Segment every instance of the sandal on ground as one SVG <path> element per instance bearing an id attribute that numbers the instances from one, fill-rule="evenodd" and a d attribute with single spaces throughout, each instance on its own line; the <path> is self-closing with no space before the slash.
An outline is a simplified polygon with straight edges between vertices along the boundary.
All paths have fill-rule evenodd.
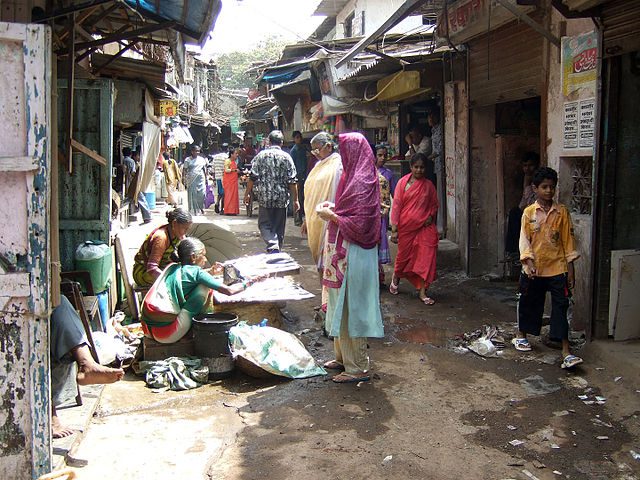
<path id="1" fill-rule="evenodd" d="M 322 366 L 327 369 L 340 370 L 344 370 L 344 365 L 340 363 L 336 360 L 332 360 L 325 362 Z"/>
<path id="2" fill-rule="evenodd" d="M 561 368 L 566 369 L 572 368 L 584 362 L 581 358 L 571 354 L 570 354 L 566 356 L 561 364 Z"/>
<path id="3" fill-rule="evenodd" d="M 394 278 L 392 277 L 389 287 L 389 292 L 393 295 L 398 295 L 398 283 L 394 284 Z"/>
<path id="4" fill-rule="evenodd" d="M 435 304 L 436 303 L 434 299 L 430 297 L 426 296 L 426 297 L 420 299 L 424 304 L 430 306 Z"/>
<path id="5" fill-rule="evenodd" d="M 362 373 L 358 375 L 354 375 L 343 372 L 331 378 L 334 383 L 353 383 L 366 382 L 370 381 L 370 375 Z"/>
<path id="6" fill-rule="evenodd" d="M 526 338 L 513 338 L 512 340 L 512 344 L 513 344 L 516 350 L 523 352 L 527 352 L 532 350 L 531 346 L 529 342 Z"/>

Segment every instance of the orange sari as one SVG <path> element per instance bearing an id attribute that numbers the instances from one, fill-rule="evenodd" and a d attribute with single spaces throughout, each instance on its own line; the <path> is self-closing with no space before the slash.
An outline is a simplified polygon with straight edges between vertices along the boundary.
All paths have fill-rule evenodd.
<path id="1" fill-rule="evenodd" d="M 223 177 L 224 201 L 224 213 L 227 215 L 235 215 L 239 214 L 239 198 L 238 175 L 238 171 L 228 172 L 227 169 L 237 170 L 237 163 L 233 160 L 229 159 L 225 161 Z"/>

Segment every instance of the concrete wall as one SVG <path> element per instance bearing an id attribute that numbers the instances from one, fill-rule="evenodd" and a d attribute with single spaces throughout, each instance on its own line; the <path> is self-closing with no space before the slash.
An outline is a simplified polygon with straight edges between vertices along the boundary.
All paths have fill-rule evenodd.
<path id="1" fill-rule="evenodd" d="M 564 102 L 596 97 L 595 88 L 583 88 L 568 98 L 563 95 L 562 86 L 562 76 L 560 58 L 560 50 L 554 47 L 550 47 L 549 58 L 549 70 L 547 104 L 547 126 L 546 154 L 548 165 L 559 172 L 558 201 L 569 205 L 571 199 L 573 183 L 571 177 L 572 166 L 575 158 L 584 158 L 593 159 L 593 150 L 574 150 L 568 151 L 563 149 L 563 128 Z M 591 294 L 589 290 L 589 280 L 593 274 L 591 270 L 591 262 L 592 240 L 591 236 L 592 216 L 573 214 L 574 227 L 577 243 L 577 247 L 581 257 L 575 264 L 576 272 L 576 286 L 574 292 L 574 322 L 572 327 L 577 330 L 586 328 L 591 315 Z M 594 30 L 594 23 L 589 19 L 567 20 L 556 11 L 552 9 L 551 28 L 555 35 L 559 35 L 561 22 L 566 21 L 566 36 L 573 36 Z"/>
<path id="2" fill-rule="evenodd" d="M 344 23 L 346 18 L 353 12 L 357 16 L 363 11 L 365 11 L 365 35 L 368 35 L 381 25 L 395 11 L 402 5 L 403 1 L 399 0 L 351 0 L 336 17 L 336 33 L 335 38 L 340 39 L 344 38 Z M 416 29 L 422 26 L 422 20 L 421 16 L 413 16 L 407 18 L 386 33 L 405 33 L 412 29 Z"/>
<path id="3" fill-rule="evenodd" d="M 444 111 L 443 121 L 444 129 L 446 180 L 447 210 L 447 239 L 458 244 L 460 255 L 461 267 L 466 269 L 468 260 L 467 252 L 469 236 L 468 225 L 469 218 L 468 205 L 469 200 L 468 171 L 468 135 L 469 131 L 468 110 L 468 102 L 465 82 L 458 81 L 445 84 L 443 97 Z"/>

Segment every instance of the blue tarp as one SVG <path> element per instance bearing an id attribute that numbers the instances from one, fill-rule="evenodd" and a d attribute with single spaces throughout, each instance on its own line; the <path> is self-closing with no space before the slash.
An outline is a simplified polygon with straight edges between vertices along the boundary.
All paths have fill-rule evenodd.
<path id="1" fill-rule="evenodd" d="M 275 85 L 289 82 L 293 80 L 299 76 L 302 72 L 309 69 L 309 64 L 305 65 L 299 65 L 283 69 L 270 72 L 269 73 L 265 72 L 262 77 L 261 81 L 271 84 Z"/>
<path id="2" fill-rule="evenodd" d="M 209 32 L 213 29 L 216 20 L 221 8 L 221 0 L 163 0 L 156 5 L 156 1 L 142 0 L 125 0 L 125 3 L 139 11 L 143 14 L 159 20 L 176 21 L 178 24 L 175 29 L 197 40 L 198 44 L 202 44 L 207 40 Z M 185 7 L 187 11 L 185 16 L 184 12 Z"/>

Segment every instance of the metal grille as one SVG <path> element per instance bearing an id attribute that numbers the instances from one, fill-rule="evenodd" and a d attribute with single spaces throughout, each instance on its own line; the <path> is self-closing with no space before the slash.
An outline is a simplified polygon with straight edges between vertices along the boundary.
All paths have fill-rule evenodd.
<path id="1" fill-rule="evenodd" d="M 590 215 L 592 211 L 592 161 L 590 157 L 577 157 L 572 160 L 571 179 L 572 177 L 572 196 L 570 205 L 572 213 Z"/>

